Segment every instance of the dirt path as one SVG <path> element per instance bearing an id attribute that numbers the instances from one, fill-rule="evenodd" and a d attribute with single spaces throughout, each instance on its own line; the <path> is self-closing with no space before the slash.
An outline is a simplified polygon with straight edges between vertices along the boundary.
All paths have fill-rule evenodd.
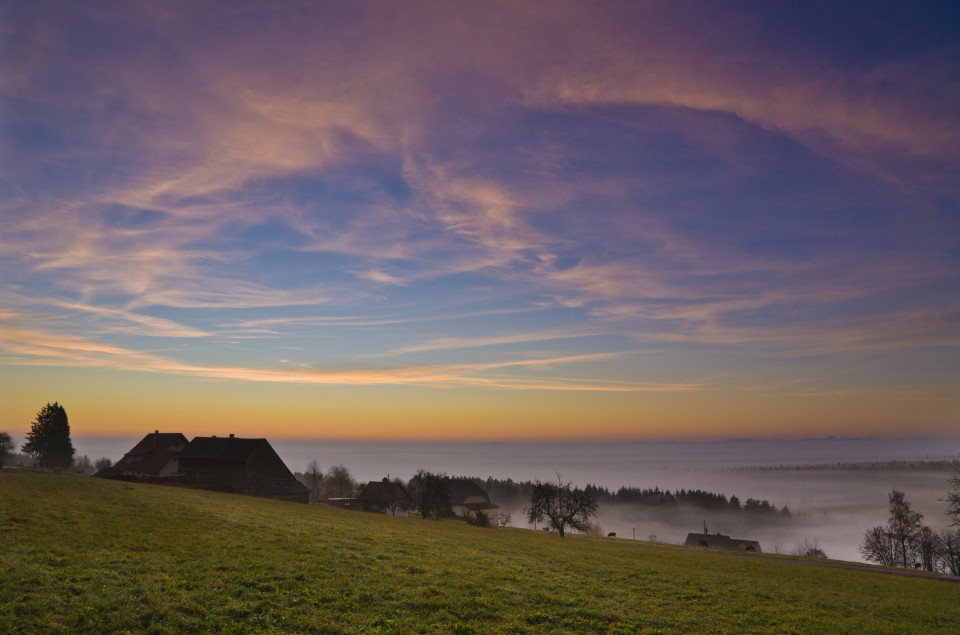
<path id="1" fill-rule="evenodd" d="M 889 568 L 864 564 L 833 562 L 820 562 L 813 560 L 797 560 L 784 558 L 752 556 L 745 556 L 763 560 L 795 565 L 803 565 L 832 568 L 854 571 L 859 571 L 908 577 L 924 578 L 956 583 L 960 582 L 960 576 L 910 569 Z"/>
<path id="2" fill-rule="evenodd" d="M 889 568 L 872 565 L 831 561 L 804 560 L 791 558 L 786 558 L 742 552 L 726 551 L 718 549 L 709 549 L 702 552 L 711 555 L 730 557 L 746 558 L 797 566 L 812 566 L 890 575 L 931 579 L 945 582 L 960 583 L 960 576 L 910 569 Z M 688 547 L 674 549 L 688 551 Z"/>

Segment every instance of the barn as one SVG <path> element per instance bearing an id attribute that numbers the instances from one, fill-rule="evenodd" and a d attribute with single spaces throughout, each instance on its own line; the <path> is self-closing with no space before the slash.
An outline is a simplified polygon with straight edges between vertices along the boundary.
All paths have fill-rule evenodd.
<path id="1" fill-rule="evenodd" d="M 239 438 L 231 434 L 227 437 L 195 437 L 179 455 L 179 465 L 186 485 L 268 498 L 308 503 L 310 493 L 308 488 L 296 479 L 265 438 Z"/>

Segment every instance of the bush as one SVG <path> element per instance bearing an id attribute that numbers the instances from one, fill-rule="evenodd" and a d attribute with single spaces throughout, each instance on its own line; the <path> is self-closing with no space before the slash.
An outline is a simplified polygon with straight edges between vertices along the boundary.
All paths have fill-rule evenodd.
<path id="1" fill-rule="evenodd" d="M 817 539 L 809 540 L 805 538 L 797 542 L 795 547 L 791 551 L 791 555 L 805 557 L 809 557 L 825 559 L 828 557 L 824 551 L 819 545 Z"/>
<path id="2" fill-rule="evenodd" d="M 466 521 L 469 525 L 481 527 L 490 527 L 491 524 L 489 515 L 483 511 L 477 510 L 468 513 L 465 518 Z"/>

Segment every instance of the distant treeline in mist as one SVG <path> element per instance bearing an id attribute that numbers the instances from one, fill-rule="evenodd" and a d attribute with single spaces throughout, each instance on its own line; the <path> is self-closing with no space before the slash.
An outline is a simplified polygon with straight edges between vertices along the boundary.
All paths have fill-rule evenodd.
<path id="1" fill-rule="evenodd" d="M 696 489 L 662 490 L 658 487 L 651 488 L 621 487 L 614 491 L 602 486 L 588 485 L 583 489 L 592 494 L 601 505 L 630 505 L 665 511 L 681 507 L 697 508 L 710 511 L 754 514 L 774 518 L 787 518 L 792 515 L 786 505 L 779 509 L 768 501 L 749 498 L 742 502 L 735 494 L 728 499 L 725 495 Z M 476 483 L 480 485 L 495 502 L 522 503 L 529 500 L 534 484 L 529 481 L 515 481 L 511 479 L 498 479 L 490 477 L 483 479 L 471 477 Z"/>
<path id="2" fill-rule="evenodd" d="M 825 464 L 786 465 L 772 466 L 754 466 L 731 468 L 727 471 L 742 472 L 771 471 L 818 471 L 841 470 L 848 471 L 865 470 L 906 470 L 939 471 L 960 470 L 960 459 L 948 459 L 946 460 L 900 460 L 865 462 Z"/>

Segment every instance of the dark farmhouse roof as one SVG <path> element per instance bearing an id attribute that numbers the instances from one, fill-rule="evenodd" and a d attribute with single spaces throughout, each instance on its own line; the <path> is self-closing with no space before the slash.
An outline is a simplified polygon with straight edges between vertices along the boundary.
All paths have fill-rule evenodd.
<path id="1" fill-rule="evenodd" d="M 473 481 L 469 479 L 448 479 L 447 483 L 450 505 L 461 505 L 468 508 L 485 509 L 498 509 L 499 506 L 491 502 L 487 493 L 478 485 Z"/>
<path id="2" fill-rule="evenodd" d="M 233 462 L 245 462 L 261 444 L 268 444 L 267 440 L 262 438 L 256 439 L 237 438 L 231 435 L 230 437 L 195 437 L 180 455 L 181 460 L 185 459 L 214 460 Z"/>
<path id="3" fill-rule="evenodd" d="M 119 460 L 113 467 L 119 470 L 130 470 L 148 474 L 156 474 L 187 446 L 187 438 L 181 433 L 160 433 L 156 431 L 147 435 Z"/>
<path id="4" fill-rule="evenodd" d="M 188 482 L 228 488 L 243 493 L 274 498 L 293 497 L 306 503 L 310 490 L 296 479 L 265 438 L 238 438 L 231 435 L 227 437 L 195 437 L 179 457 L 181 470 L 187 475 Z"/>
<path id="5" fill-rule="evenodd" d="M 377 505 L 388 505 L 395 502 L 402 501 L 409 501 L 410 498 L 404 487 L 399 483 L 384 479 L 381 481 L 371 481 L 363 487 L 360 498 L 365 502 Z"/>
<path id="6" fill-rule="evenodd" d="M 733 538 L 719 533 L 711 534 L 693 533 L 689 533 L 683 546 L 693 546 L 691 547 L 703 546 L 721 549 L 747 551 L 762 552 L 760 545 L 758 541 Z"/>

